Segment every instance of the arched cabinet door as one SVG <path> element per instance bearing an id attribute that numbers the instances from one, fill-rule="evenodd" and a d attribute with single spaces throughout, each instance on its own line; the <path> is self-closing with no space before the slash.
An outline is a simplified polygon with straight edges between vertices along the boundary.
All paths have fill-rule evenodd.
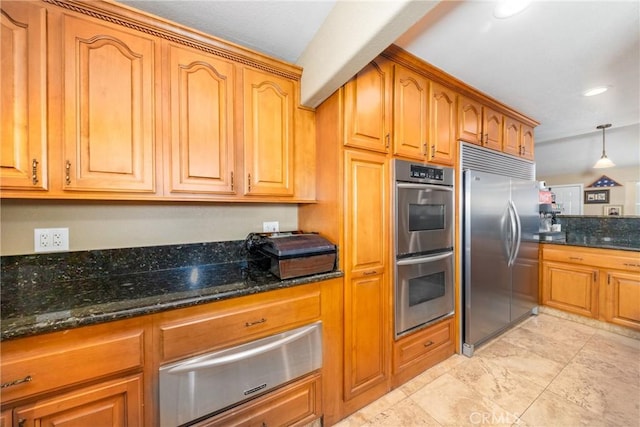
<path id="1" fill-rule="evenodd" d="M 195 193 L 236 194 L 236 187 L 233 101 L 234 87 L 234 64 L 227 60 L 179 45 L 167 44 L 169 64 L 170 119 L 166 125 L 170 127 L 169 136 L 169 164 L 167 168 L 171 178 L 165 180 L 169 193 Z"/>
<path id="2" fill-rule="evenodd" d="M 1 66 L 2 83 L 0 87 L 1 103 L 0 109 L 2 120 L 0 146 L 0 185 L 1 189 L 32 190 L 44 190 L 48 189 L 47 160 L 47 105 L 46 94 L 47 90 L 46 47 L 46 9 L 33 2 L 3 1 L 0 5 L 2 34 L 0 51 L 2 57 Z"/>
<path id="3" fill-rule="evenodd" d="M 394 124 L 393 151 L 394 155 L 425 161 L 427 157 L 429 142 L 428 130 L 430 81 L 419 74 L 399 65 L 395 65 L 394 82 Z"/>
<path id="4" fill-rule="evenodd" d="M 63 190 L 68 191 L 94 191 L 155 192 L 154 149 L 155 131 L 154 127 L 155 105 L 155 59 L 157 40 L 145 34 L 97 20 L 64 13 L 61 19 L 62 37 L 61 51 L 57 54 L 62 58 L 63 82 Z"/>
<path id="5" fill-rule="evenodd" d="M 247 67 L 243 69 L 244 149 L 244 195 L 293 196 L 294 192 L 294 128 L 296 84 L 291 80 Z"/>
<path id="6" fill-rule="evenodd" d="M 427 150 L 429 161 L 436 163 L 450 166 L 454 165 L 456 158 L 456 131 L 457 119 L 456 98 L 457 94 L 454 91 L 436 83 L 432 83 L 430 93 L 430 128 L 429 144 Z"/>

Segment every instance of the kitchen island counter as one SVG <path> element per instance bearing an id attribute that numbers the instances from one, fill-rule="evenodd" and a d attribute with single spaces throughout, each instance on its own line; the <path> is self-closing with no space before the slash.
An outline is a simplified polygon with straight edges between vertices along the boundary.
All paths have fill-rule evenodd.
<path id="1" fill-rule="evenodd" d="M 46 262 L 33 262 L 38 256 L 27 256 L 25 261 L 19 257 L 3 257 L 1 293 L 1 339 L 6 340 L 155 313 L 299 285 L 341 277 L 343 273 L 337 270 L 330 272 L 283 280 L 269 272 L 268 260 L 249 258 L 240 251 L 236 251 L 235 259 L 228 259 L 211 257 L 213 262 L 175 262 L 173 267 L 165 269 L 167 263 L 154 258 L 154 265 L 146 271 L 140 271 L 142 267 L 128 268 L 111 259 L 107 263 L 96 261 L 96 256 L 81 255 L 85 263 L 67 263 L 55 269 L 51 260 L 62 263 L 66 260 L 50 254 Z M 201 251 L 194 252 L 192 247 L 184 247 L 180 252 L 183 259 L 188 251 L 190 256 L 201 255 Z M 216 248 L 215 252 L 233 253 Z M 139 260 L 136 265 L 145 263 Z"/>

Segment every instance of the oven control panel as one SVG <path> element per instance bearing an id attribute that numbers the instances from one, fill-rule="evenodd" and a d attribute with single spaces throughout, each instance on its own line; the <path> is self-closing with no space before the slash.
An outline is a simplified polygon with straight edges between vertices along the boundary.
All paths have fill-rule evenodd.
<path id="1" fill-rule="evenodd" d="M 428 179 L 442 181 L 444 180 L 444 171 L 441 169 L 432 167 L 417 165 L 410 165 L 410 177 L 413 178 L 424 179 Z"/>
<path id="2" fill-rule="evenodd" d="M 422 163 L 416 163 L 398 159 L 394 159 L 395 169 L 394 173 L 396 182 L 405 182 L 431 184 L 450 186 L 454 186 L 454 168 L 446 167 Z"/>

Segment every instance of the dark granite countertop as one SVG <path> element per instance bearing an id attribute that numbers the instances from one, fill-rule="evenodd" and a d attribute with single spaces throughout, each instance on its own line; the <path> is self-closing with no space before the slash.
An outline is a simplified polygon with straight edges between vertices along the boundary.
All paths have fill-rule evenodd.
<path id="1" fill-rule="evenodd" d="M 546 241 L 540 240 L 541 243 L 557 245 L 588 247 L 592 248 L 609 249 L 640 252 L 640 246 L 636 243 L 628 241 L 604 237 L 599 237 L 582 235 L 568 234 L 565 241 L 556 240 L 558 241 Z"/>
<path id="2" fill-rule="evenodd" d="M 155 313 L 167 310 L 186 307 L 283 288 L 311 283 L 344 276 L 341 270 L 291 279 L 281 280 L 268 271 L 264 263 L 247 260 L 206 264 L 124 274 L 117 274 L 60 281 L 45 284 L 41 281 L 23 281 L 18 284 L 8 283 L 3 279 L 0 302 L 1 310 L 1 340 L 11 339 Z"/>

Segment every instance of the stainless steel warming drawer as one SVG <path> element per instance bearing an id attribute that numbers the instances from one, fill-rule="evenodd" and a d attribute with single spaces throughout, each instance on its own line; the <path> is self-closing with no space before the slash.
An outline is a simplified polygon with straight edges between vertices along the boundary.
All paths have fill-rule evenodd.
<path id="1" fill-rule="evenodd" d="M 160 383 L 160 422 L 162 427 L 169 426 L 173 427 L 196 421 L 251 398 L 262 394 L 290 381 L 321 368 L 322 364 L 322 326 L 321 321 L 231 348 L 202 355 L 162 366 L 159 371 Z M 212 331 L 212 333 L 224 333 L 224 331 Z"/>

